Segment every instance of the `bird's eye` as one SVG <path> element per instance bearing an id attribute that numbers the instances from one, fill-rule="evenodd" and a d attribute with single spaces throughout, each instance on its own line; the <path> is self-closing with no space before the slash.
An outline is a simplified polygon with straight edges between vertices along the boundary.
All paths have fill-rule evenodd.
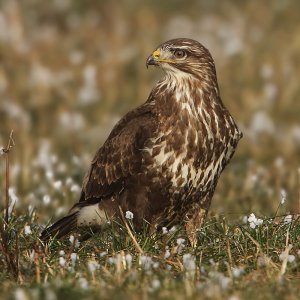
<path id="1" fill-rule="evenodd" d="M 177 58 L 182 58 L 186 56 L 186 54 L 184 50 L 175 50 L 174 52 L 174 56 Z"/>

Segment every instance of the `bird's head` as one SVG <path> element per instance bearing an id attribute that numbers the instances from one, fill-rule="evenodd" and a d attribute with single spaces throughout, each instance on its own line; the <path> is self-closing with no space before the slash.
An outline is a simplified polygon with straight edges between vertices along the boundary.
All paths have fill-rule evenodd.
<path id="1" fill-rule="evenodd" d="M 152 65 L 161 67 L 166 73 L 176 77 L 178 76 L 186 75 L 201 79 L 206 79 L 216 76 L 214 62 L 210 53 L 204 46 L 195 40 L 184 38 L 179 38 L 170 40 L 162 44 L 158 47 L 155 50 L 148 58 L 146 62 L 146 66 Z"/>

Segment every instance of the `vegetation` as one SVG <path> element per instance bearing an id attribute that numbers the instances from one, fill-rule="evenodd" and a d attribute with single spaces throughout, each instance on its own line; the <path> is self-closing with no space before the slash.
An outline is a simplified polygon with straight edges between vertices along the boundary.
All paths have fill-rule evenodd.
<path id="1" fill-rule="evenodd" d="M 181 1 L 108 1 L 25 1 L 0 1 L 0 205 L 0 299 L 149 299 L 295 299 L 299 299 L 300 231 L 299 217 L 300 201 L 300 132 L 299 117 L 300 37 L 299 16 L 300 2 L 296 0 L 274 1 L 209 1 L 201 0 Z M 136 232 L 127 218 L 127 224 L 110 224 L 105 232 L 94 236 L 86 242 L 79 244 L 76 236 L 44 245 L 37 239 L 43 226 L 62 216 L 79 197 L 81 181 L 94 153 L 104 140 L 114 124 L 126 111 L 145 101 L 153 84 L 162 75 L 155 70 L 145 70 L 145 59 L 160 42 L 179 36 L 190 37 L 198 40 L 210 49 L 215 59 L 222 98 L 245 134 L 232 161 L 221 177 L 207 223 L 198 233 L 199 244 L 193 249 L 180 225 L 170 232 L 162 231 L 153 236 Z"/>
<path id="2" fill-rule="evenodd" d="M 281 217 L 259 219 L 253 214 L 236 223 L 231 224 L 223 216 L 212 217 L 198 233 L 198 245 L 194 248 L 190 246 L 187 238 L 181 226 L 169 229 L 163 228 L 162 232 L 149 237 L 146 223 L 143 233 L 136 233 L 131 221 L 132 215 L 128 213 L 124 224 L 108 224 L 108 228 L 100 234 L 96 234 L 86 242 L 80 243 L 77 236 L 72 235 L 64 241 L 52 240 L 45 245 L 39 241 L 40 226 L 37 221 L 37 213 L 33 210 L 24 216 L 10 212 L 8 223 L 1 221 L 1 244 L 0 265 L 2 270 L 0 280 L 2 288 L 0 294 L 0 298 L 17 299 L 60 299 L 64 297 L 78 299 L 184 299 L 249 299 L 253 297 L 260 299 L 296 299 L 299 292 L 298 276 L 300 268 L 299 258 L 300 217 L 289 215 Z M 284 206 L 285 198 L 284 194 L 280 204 Z"/>
<path id="3" fill-rule="evenodd" d="M 208 299 L 250 299 L 254 296 L 258 299 L 296 299 L 299 294 L 299 249 L 300 221 L 298 217 L 287 216 L 270 219 L 258 219 L 253 215 L 243 221 L 231 225 L 224 217 L 212 217 L 198 233 L 198 246 L 192 249 L 184 232 L 179 227 L 150 236 L 145 232 L 136 234 L 129 218 L 126 222 L 128 228 L 121 224 L 110 224 L 107 230 L 82 243 L 74 235 L 63 241 L 53 240 L 44 246 L 38 239 L 40 227 L 36 219 L 36 211 L 23 215 L 12 215 L 8 226 L 1 233 L 1 287 L 0 297 L 11 299 L 61 299 L 65 297 L 76 299 Z"/>

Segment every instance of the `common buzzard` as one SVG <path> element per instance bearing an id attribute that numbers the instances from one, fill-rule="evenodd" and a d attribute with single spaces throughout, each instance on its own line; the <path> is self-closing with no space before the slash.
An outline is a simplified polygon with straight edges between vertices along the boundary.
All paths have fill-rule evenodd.
<path id="1" fill-rule="evenodd" d="M 196 238 L 195 232 L 203 223 L 207 214 L 219 176 L 230 160 L 242 135 L 229 112 L 221 101 L 214 62 L 208 50 L 199 42 L 184 38 L 178 38 L 166 42 L 159 46 L 147 59 L 146 66 L 153 65 L 163 69 L 165 76 L 156 84 L 145 103 L 128 113 L 116 124 L 104 144 L 97 152 L 85 177 L 79 202 L 73 206 L 67 215 L 42 232 L 41 239 L 45 241 L 52 236 L 59 238 L 77 229 L 85 227 L 103 228 L 108 220 L 120 219 L 122 212 L 131 211 L 135 228 L 140 228 L 145 219 L 149 224 L 152 231 L 184 222 L 190 241 L 195 244 Z"/>

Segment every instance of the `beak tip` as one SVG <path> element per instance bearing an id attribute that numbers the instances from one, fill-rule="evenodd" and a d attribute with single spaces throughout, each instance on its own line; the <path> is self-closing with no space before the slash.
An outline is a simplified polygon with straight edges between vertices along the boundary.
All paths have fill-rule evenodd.
<path id="1" fill-rule="evenodd" d="M 150 55 L 147 60 L 146 63 L 147 70 L 149 66 L 152 65 L 157 66 L 158 64 L 157 60 L 152 56 L 154 55 Z"/>

